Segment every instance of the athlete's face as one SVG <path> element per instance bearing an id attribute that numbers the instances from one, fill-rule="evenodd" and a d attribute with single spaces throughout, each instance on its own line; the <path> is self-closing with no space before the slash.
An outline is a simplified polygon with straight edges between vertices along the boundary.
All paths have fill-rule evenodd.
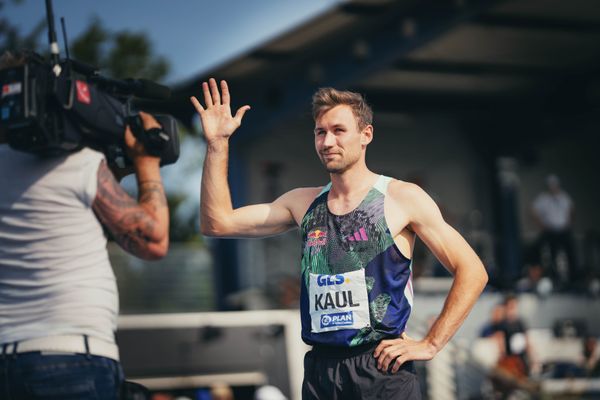
<path id="1" fill-rule="evenodd" d="M 338 105 L 323 113 L 317 118 L 315 126 L 315 147 L 318 155 L 321 161 L 329 173 L 341 173 L 347 170 L 354 165 L 361 159 L 364 161 L 364 153 L 367 145 L 372 139 L 373 127 L 369 125 L 360 131 L 356 118 L 348 105 Z"/>

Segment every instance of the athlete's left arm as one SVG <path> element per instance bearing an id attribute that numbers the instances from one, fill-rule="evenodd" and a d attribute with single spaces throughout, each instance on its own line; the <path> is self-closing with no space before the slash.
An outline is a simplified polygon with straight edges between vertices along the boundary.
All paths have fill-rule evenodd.
<path id="1" fill-rule="evenodd" d="M 423 241 L 439 260 L 454 276 L 453 284 L 447 297 L 442 311 L 423 340 L 413 340 L 404 335 L 399 339 L 383 340 L 377 347 L 374 354 L 378 361 L 378 367 L 385 372 L 393 362 L 392 372 L 396 372 L 403 363 L 412 360 L 430 360 L 444 347 L 462 324 L 486 285 L 488 277 L 482 262 L 466 241 L 458 232 L 445 222 L 437 205 L 423 190 L 416 185 L 400 182 L 393 182 L 388 189 L 392 202 L 402 207 L 408 218 L 409 226 Z"/>

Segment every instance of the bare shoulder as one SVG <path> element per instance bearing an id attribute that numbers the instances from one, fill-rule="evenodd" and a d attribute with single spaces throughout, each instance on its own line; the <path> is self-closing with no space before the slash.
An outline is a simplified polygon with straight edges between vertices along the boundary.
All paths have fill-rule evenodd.
<path id="1" fill-rule="evenodd" d="M 311 203 L 316 198 L 323 188 L 324 187 L 302 187 L 293 189 L 285 193 L 274 202 L 284 205 L 292 213 L 297 224 L 299 224 Z"/>
<path id="2" fill-rule="evenodd" d="M 399 180 L 392 180 L 388 186 L 387 192 L 390 197 L 395 201 L 407 205 L 417 202 L 421 201 L 425 198 L 429 198 L 426 192 L 419 186 L 413 183 L 408 182 Z"/>
<path id="3" fill-rule="evenodd" d="M 439 211 L 437 206 L 431 197 L 419 186 L 413 183 L 397 180 L 392 180 L 389 185 L 387 192 L 393 204 L 405 213 L 409 220 L 413 221 L 416 219 L 420 219 L 420 216 L 431 213 L 437 214 Z"/>
<path id="4" fill-rule="evenodd" d="M 284 194 L 279 198 L 286 198 L 295 201 L 299 201 L 303 199 L 314 199 L 319 194 L 323 187 L 302 187 L 300 188 L 296 188 L 289 191 Z"/>

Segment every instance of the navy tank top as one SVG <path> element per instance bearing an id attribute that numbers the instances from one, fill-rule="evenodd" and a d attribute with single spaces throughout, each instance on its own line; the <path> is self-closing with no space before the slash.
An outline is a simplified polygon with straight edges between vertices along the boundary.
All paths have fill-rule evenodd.
<path id="1" fill-rule="evenodd" d="M 301 223 L 302 247 L 301 317 L 302 321 L 302 338 L 309 346 L 314 344 L 350 347 L 379 341 L 384 338 L 397 337 L 403 332 L 411 311 L 413 300 L 411 261 L 400 252 L 391 235 L 384 214 L 384 204 L 387 187 L 392 178 L 381 176 L 356 209 L 344 215 L 334 215 L 328 210 L 327 199 L 331 184 L 326 185 L 310 206 Z"/>

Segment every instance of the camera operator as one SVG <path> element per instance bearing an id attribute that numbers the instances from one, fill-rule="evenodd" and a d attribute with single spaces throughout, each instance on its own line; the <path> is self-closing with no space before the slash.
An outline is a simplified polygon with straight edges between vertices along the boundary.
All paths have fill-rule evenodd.
<path id="1" fill-rule="evenodd" d="M 144 259 L 159 259 L 168 251 L 168 209 L 159 169 L 160 158 L 149 155 L 128 127 L 124 133 L 127 151 L 137 178 L 138 200 L 134 200 L 123 190 L 108 167 L 103 154 L 88 148 L 60 156 L 43 158 L 35 155 L 14 150 L 7 145 L 6 131 L 0 134 L 0 399 L 117 399 L 123 375 L 114 338 L 118 311 L 118 297 L 116 281 L 109 261 L 102 224 L 111 232 L 116 242 L 127 252 Z M 0 60 L 0 69 L 23 65 L 25 58 L 4 54 Z M 144 130 L 160 126 L 151 115 L 140 113 Z"/>

